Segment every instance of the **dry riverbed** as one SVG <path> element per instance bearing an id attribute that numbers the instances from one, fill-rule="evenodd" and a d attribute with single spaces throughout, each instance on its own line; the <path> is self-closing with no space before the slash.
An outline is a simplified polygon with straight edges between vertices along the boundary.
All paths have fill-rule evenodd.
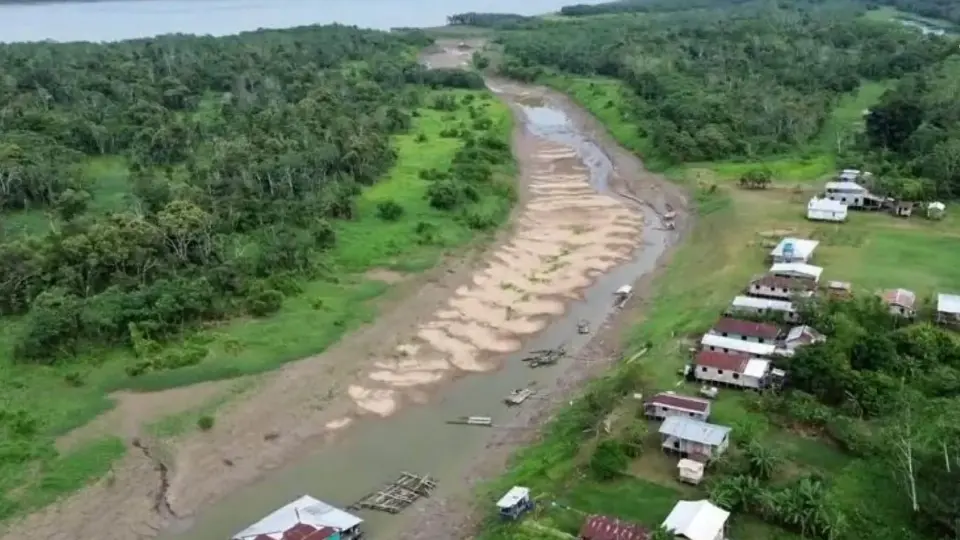
<path id="1" fill-rule="evenodd" d="M 154 441 L 130 428 L 132 450 L 107 479 L 12 526 L 1 539 L 124 540 L 155 537 L 163 528 L 189 527 L 194 513 L 277 467 L 339 437 L 350 437 L 350 425 L 373 418 L 387 419 L 408 405 L 428 403 L 437 390 L 456 377 L 499 369 L 505 354 L 521 349 L 526 338 L 541 331 L 602 274 L 635 257 L 641 241 L 645 218 L 630 201 L 598 193 L 590 183 L 590 173 L 571 146 L 537 137 L 519 125 L 514 137 L 514 151 L 520 161 L 522 196 L 510 227 L 490 249 L 462 256 L 425 275 L 401 280 L 378 321 L 344 339 L 325 353 L 290 364 L 260 380 L 218 414 L 216 425 L 209 432 L 187 434 L 175 440 Z M 609 187 L 664 212 L 667 204 L 680 211 L 676 240 L 688 224 L 683 196 L 677 190 L 644 170 L 640 161 L 608 140 L 597 123 L 563 97 L 548 91 L 495 80 L 492 84 L 523 120 L 521 104 L 550 101 L 602 146 L 615 166 Z M 462 489 L 434 499 L 400 519 L 412 539 L 462 538 L 465 534 L 462 505 L 468 503 L 468 482 L 495 472 L 513 447 L 532 438 L 531 430 L 518 437 L 492 432 L 486 457 L 476 460 Z M 537 426 L 587 379 L 612 361 L 622 315 L 610 323 L 579 356 L 586 361 L 575 362 L 544 389 L 551 398 L 527 404 L 516 419 L 517 425 Z M 462 65 L 472 51 L 442 48 L 428 57 L 432 66 Z M 627 311 L 642 302 L 647 275 Z M 154 394 L 142 398 L 162 403 L 165 397 Z"/>

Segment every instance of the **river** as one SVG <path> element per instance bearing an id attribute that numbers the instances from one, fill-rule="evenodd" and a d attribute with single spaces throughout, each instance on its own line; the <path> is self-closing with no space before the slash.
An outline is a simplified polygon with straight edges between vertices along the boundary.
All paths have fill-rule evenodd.
<path id="1" fill-rule="evenodd" d="M 445 25 L 447 16 L 457 12 L 503 12 L 533 15 L 552 12 L 569 3 L 600 3 L 602 0 L 526 0 L 519 2 L 508 0 L 459 0 L 452 2 L 441 0 L 129 0 L 117 1 L 11 4 L 0 6 L 0 42 L 53 40 L 58 41 L 110 41 L 145 37 L 171 33 L 225 35 L 262 28 L 284 28 L 314 24 L 338 23 L 385 30 L 397 27 L 428 27 Z"/>

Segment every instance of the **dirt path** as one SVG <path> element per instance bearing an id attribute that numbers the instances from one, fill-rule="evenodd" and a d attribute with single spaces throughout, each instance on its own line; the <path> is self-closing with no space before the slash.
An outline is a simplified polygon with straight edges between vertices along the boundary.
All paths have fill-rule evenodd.
<path id="1" fill-rule="evenodd" d="M 462 255 L 423 275 L 399 282 L 378 321 L 348 336 L 323 354 L 290 364 L 262 379 L 253 390 L 220 412 L 212 431 L 191 433 L 175 441 L 131 440 L 132 450 L 108 478 L 8 528 L 1 540 L 28 538 L 39 540 L 129 540 L 155 537 L 162 528 L 189 527 L 190 517 L 199 509 L 323 443 L 349 433 L 348 427 L 367 416 L 388 417 L 407 404 L 427 402 L 439 385 L 463 374 L 496 369 L 503 354 L 520 348 L 523 338 L 537 333 L 598 275 L 629 259 L 636 247 L 643 222 L 628 205 L 590 191 L 586 172 L 568 147 L 535 141 L 518 126 L 514 135 L 515 153 L 522 161 L 521 202 L 511 225 L 489 250 Z M 557 93 L 494 81 L 498 85 L 557 102 L 607 150 L 615 166 L 613 188 L 663 210 L 665 203 L 680 211 L 678 230 L 687 226 L 686 203 L 680 191 L 643 170 L 641 162 L 607 138 L 598 123 Z M 621 316 L 582 352 L 593 362 L 578 362 L 558 378 L 550 400 L 542 400 L 525 409 L 518 420 L 532 426 L 538 424 L 590 376 L 602 370 L 613 357 L 610 346 L 626 318 Z M 464 523 L 450 507 L 467 503 L 464 491 L 431 502 L 454 519 L 411 523 L 412 539 L 462 538 Z M 469 476 L 470 481 L 496 471 L 512 448 L 523 441 L 493 437 L 488 445 L 492 450 Z M 470 56 L 468 50 L 433 59 L 456 66 Z M 631 305 L 642 303 L 644 282 Z"/>

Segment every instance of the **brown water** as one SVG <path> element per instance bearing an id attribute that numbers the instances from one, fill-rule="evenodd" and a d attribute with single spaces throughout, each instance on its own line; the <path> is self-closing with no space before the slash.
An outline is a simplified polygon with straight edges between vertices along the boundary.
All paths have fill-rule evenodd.
<path id="1" fill-rule="evenodd" d="M 510 356 L 498 372 L 467 376 L 446 385 L 428 406 L 411 406 L 386 419 L 360 420 L 342 440 L 320 447 L 313 454 L 267 475 L 261 480 L 222 499 L 210 508 L 203 509 L 191 523 L 181 524 L 189 530 L 172 531 L 161 537 L 170 540 L 223 540 L 290 500 L 307 493 L 333 504 L 346 506 L 404 471 L 428 473 L 439 480 L 436 496 L 463 489 L 465 473 L 491 440 L 491 429 L 445 425 L 445 420 L 462 415 L 490 415 L 497 425 L 509 425 L 518 413 L 502 404 L 502 398 L 513 389 L 535 382 L 547 388 L 575 360 L 567 359 L 554 366 L 531 371 L 520 359 L 533 350 L 565 345 L 572 353 L 585 346 L 592 336 L 577 334 L 577 322 L 587 318 L 594 329 L 613 312 L 613 293 L 622 285 L 634 282 L 652 271 L 676 233 L 662 228 L 658 215 L 651 207 L 635 205 L 644 217 L 643 244 L 632 260 L 599 277 L 584 293 L 583 300 L 569 303 L 567 312 L 525 345 L 523 350 Z M 575 148 L 580 162 L 590 169 L 590 183 L 597 191 L 615 197 L 610 185 L 614 165 L 600 146 L 578 128 L 561 106 L 515 95 L 501 94 L 516 110 L 529 136 Z M 366 521 L 365 529 L 371 539 L 398 538 L 406 516 L 359 512 Z M 418 512 L 415 506 L 405 511 L 406 515 Z M 510 93 L 524 88 L 511 84 Z"/>

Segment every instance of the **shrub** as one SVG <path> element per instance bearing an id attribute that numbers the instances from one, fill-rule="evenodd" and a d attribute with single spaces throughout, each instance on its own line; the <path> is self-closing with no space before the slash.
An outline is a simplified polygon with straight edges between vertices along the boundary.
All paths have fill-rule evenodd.
<path id="1" fill-rule="evenodd" d="M 214 417 L 207 415 L 203 415 L 198 418 L 197 423 L 198 428 L 203 431 L 209 431 L 214 425 Z"/>
<path id="2" fill-rule="evenodd" d="M 387 200 L 378 203 L 377 208 L 378 217 L 383 220 L 388 221 L 396 221 L 405 213 L 404 208 L 396 202 L 392 200 Z"/>
<path id="3" fill-rule="evenodd" d="M 619 441 L 612 439 L 607 439 L 599 443 L 593 453 L 590 459 L 589 466 L 591 473 L 599 480 L 610 480 L 615 478 L 625 471 L 629 463 L 629 457 L 623 444 Z"/>
<path id="4" fill-rule="evenodd" d="M 283 300 L 283 294 L 277 290 L 271 289 L 265 289 L 267 290 L 257 291 L 250 294 L 247 299 L 247 310 L 252 316 L 261 317 L 277 312 L 282 306 Z"/>

